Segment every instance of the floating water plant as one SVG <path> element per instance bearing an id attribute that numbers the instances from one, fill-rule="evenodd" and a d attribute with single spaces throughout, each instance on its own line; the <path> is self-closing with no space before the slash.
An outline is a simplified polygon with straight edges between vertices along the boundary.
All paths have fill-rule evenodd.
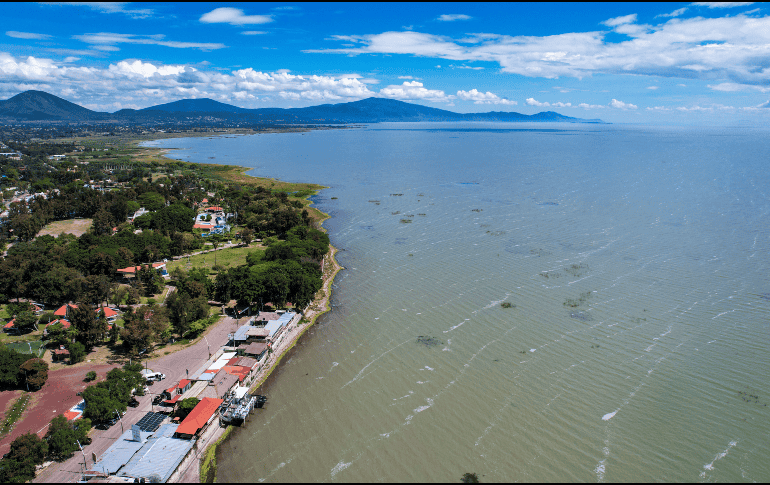
<path id="1" fill-rule="evenodd" d="M 394 211 L 396 212 L 391 212 L 392 215 L 396 215 L 400 214 L 400 211 Z"/>
<path id="2" fill-rule="evenodd" d="M 571 312 L 569 317 L 574 318 L 585 322 L 592 321 L 593 321 L 593 317 L 588 313 L 586 312 L 581 311 L 577 312 Z"/>
<path id="3" fill-rule="evenodd" d="M 483 209 L 472 209 L 473 212 L 479 212 L 483 211 Z"/>
<path id="4" fill-rule="evenodd" d="M 589 291 L 590 292 L 581 293 L 577 299 L 568 299 L 564 302 L 564 306 L 575 308 L 586 302 L 591 296 L 593 292 Z"/>
<path id="5" fill-rule="evenodd" d="M 546 272 L 541 272 L 539 275 L 547 279 L 552 278 L 556 279 L 560 277 L 561 275 L 560 273 L 551 271 L 544 271 Z"/>
<path id="6" fill-rule="evenodd" d="M 426 216 L 426 214 L 424 213 L 419 213 L 416 215 L 421 216 Z"/>
<path id="7" fill-rule="evenodd" d="M 403 194 L 401 193 L 397 193 L 399 194 L 390 194 L 390 196 L 403 196 Z"/>
<path id="8" fill-rule="evenodd" d="M 575 277 L 580 277 L 588 271 L 588 265 L 583 263 L 579 264 L 574 264 L 564 269 L 565 272 Z"/>
<path id="9" fill-rule="evenodd" d="M 331 200 L 336 200 L 339 198 L 335 197 L 331 197 Z"/>
<path id="10" fill-rule="evenodd" d="M 429 348 L 444 344 L 444 342 L 434 337 L 428 336 L 418 336 L 416 342 L 420 344 L 424 345 Z"/>
<path id="11" fill-rule="evenodd" d="M 509 302 L 502 302 L 501 305 L 502 308 L 514 308 L 517 306 Z"/>
<path id="12" fill-rule="evenodd" d="M 409 219 L 400 219 L 400 222 L 403 223 L 410 223 L 413 221 Z"/>
<path id="13" fill-rule="evenodd" d="M 370 200 L 367 202 L 374 203 L 380 203 L 380 201 L 378 200 Z"/>

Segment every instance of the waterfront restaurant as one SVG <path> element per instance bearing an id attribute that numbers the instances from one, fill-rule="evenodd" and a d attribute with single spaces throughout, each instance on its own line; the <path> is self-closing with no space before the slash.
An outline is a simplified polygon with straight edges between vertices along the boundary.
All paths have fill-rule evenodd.
<path id="1" fill-rule="evenodd" d="M 196 406 L 180 424 L 175 433 L 175 437 L 186 439 L 191 439 L 200 433 L 200 431 L 217 418 L 217 411 L 219 407 L 224 401 L 223 399 L 216 399 L 205 397 Z"/>

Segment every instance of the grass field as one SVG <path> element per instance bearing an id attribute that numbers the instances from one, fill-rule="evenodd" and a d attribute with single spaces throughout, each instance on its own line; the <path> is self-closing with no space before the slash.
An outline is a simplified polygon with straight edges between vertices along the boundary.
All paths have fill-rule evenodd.
<path id="1" fill-rule="evenodd" d="M 264 247 L 257 244 L 253 244 L 248 247 L 234 247 L 223 249 L 216 251 L 216 264 L 225 267 L 234 267 L 246 263 L 247 253 L 259 250 L 264 250 Z M 189 265 L 190 269 L 197 268 L 207 268 L 209 271 L 215 265 L 215 253 L 212 252 L 204 254 L 199 254 L 189 257 Z M 188 268 L 188 257 L 175 261 L 171 261 L 167 263 L 167 269 L 170 273 L 173 269 L 180 267 L 186 271 Z"/>
<path id="2" fill-rule="evenodd" d="M 46 234 L 56 237 L 62 233 L 68 233 L 79 237 L 88 231 L 92 223 L 92 219 L 69 219 L 71 220 L 57 221 L 46 225 L 37 235 L 38 237 Z"/>
<path id="3" fill-rule="evenodd" d="M 6 344 L 6 347 L 10 348 L 17 351 L 21 353 L 30 354 L 30 349 L 33 356 L 39 357 L 45 350 L 43 346 L 44 344 L 43 342 L 38 340 L 39 341 L 18 342 L 14 342 Z"/>

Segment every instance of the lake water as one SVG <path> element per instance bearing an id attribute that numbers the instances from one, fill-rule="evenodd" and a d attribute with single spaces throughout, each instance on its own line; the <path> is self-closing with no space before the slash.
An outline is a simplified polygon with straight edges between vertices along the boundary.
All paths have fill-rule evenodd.
<path id="1" fill-rule="evenodd" d="M 223 481 L 458 481 L 465 472 L 476 472 L 482 481 L 770 481 L 770 369 L 767 352 L 770 341 L 770 132 L 756 129 L 674 128 L 604 125 L 471 123 L 373 124 L 365 128 L 290 134 L 168 139 L 150 145 L 182 148 L 170 155 L 182 160 L 254 166 L 251 175 L 328 185 L 314 200 L 332 218 L 325 223 L 345 270 L 336 277 L 332 311 L 320 319 L 266 387 L 269 404 L 219 450 L 218 478 Z"/>

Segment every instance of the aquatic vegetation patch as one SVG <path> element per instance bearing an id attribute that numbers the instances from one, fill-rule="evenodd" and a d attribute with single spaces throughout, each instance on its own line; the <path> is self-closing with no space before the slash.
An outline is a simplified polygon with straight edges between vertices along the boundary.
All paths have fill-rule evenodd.
<path id="1" fill-rule="evenodd" d="M 539 275 L 547 279 L 551 278 L 556 279 L 562 276 L 561 273 L 560 273 L 553 271 L 546 271 L 539 273 Z"/>
<path id="2" fill-rule="evenodd" d="M 331 197 L 331 200 L 336 200 L 339 198 L 337 197 Z"/>
<path id="3" fill-rule="evenodd" d="M 391 212 L 391 215 L 397 215 L 401 213 L 400 211 L 394 211 L 396 212 Z"/>
<path id="4" fill-rule="evenodd" d="M 382 201 L 376 200 L 370 200 L 367 202 L 372 203 L 379 203 Z"/>
<path id="5" fill-rule="evenodd" d="M 767 405 L 766 403 L 762 403 L 758 395 L 758 391 L 751 389 L 747 386 L 743 390 L 738 392 L 738 394 L 744 402 L 755 404 L 766 407 Z"/>
<path id="6" fill-rule="evenodd" d="M 472 209 L 473 212 L 481 212 L 484 210 L 482 209 Z"/>
<path id="7" fill-rule="evenodd" d="M 426 216 L 426 214 L 424 213 L 419 213 L 416 215 L 421 216 Z"/>
<path id="8" fill-rule="evenodd" d="M 529 253 L 533 255 L 537 255 L 538 257 L 543 256 L 547 256 L 552 254 L 551 252 L 541 248 L 532 248 L 534 249 L 530 249 Z"/>
<path id="9" fill-rule="evenodd" d="M 423 335 L 417 337 L 416 342 L 429 348 L 431 348 L 440 345 L 444 345 L 444 342 L 434 337 L 428 336 L 421 336 Z"/>
<path id="10" fill-rule="evenodd" d="M 501 305 L 502 308 L 507 308 L 505 309 L 512 308 L 516 308 L 516 305 L 509 302 L 502 302 Z"/>
<path id="11" fill-rule="evenodd" d="M 399 194 L 390 194 L 390 196 L 403 196 L 403 194 L 401 193 L 397 193 Z"/>
<path id="12" fill-rule="evenodd" d="M 403 223 L 409 223 L 413 222 L 412 220 L 408 219 L 400 219 L 400 222 Z"/>
<path id="13" fill-rule="evenodd" d="M 568 298 L 562 305 L 573 308 L 577 308 L 591 298 L 593 291 L 589 291 L 584 293 L 581 293 L 577 299 Z"/>
<path id="14" fill-rule="evenodd" d="M 505 235 L 506 233 L 506 231 L 491 231 L 487 230 L 486 233 L 492 235 L 492 236 L 496 236 Z"/>
<path id="15" fill-rule="evenodd" d="M 581 311 L 577 311 L 579 312 L 571 312 L 569 317 L 573 318 L 586 322 L 593 321 L 593 317 L 587 312 Z"/>
<path id="16" fill-rule="evenodd" d="M 563 270 L 574 277 L 579 277 L 586 273 L 589 269 L 587 264 L 582 263 L 578 264 L 573 264 Z"/>

